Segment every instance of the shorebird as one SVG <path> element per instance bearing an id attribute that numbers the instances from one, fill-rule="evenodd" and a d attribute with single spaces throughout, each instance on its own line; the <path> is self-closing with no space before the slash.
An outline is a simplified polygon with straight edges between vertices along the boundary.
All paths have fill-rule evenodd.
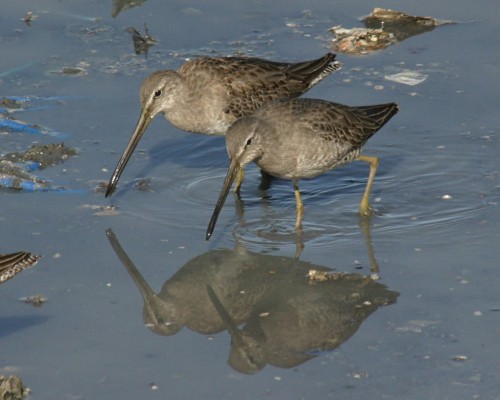
<path id="1" fill-rule="evenodd" d="M 204 57 L 186 62 L 177 71 L 169 70 L 156 71 L 146 78 L 140 89 L 141 113 L 134 132 L 114 171 L 106 190 L 106 198 L 112 194 L 123 171 L 134 150 L 153 118 L 160 113 L 178 129 L 196 133 L 215 135 L 224 135 L 231 124 L 238 118 L 250 115 L 266 103 L 277 99 L 298 97 L 322 80 L 332 72 L 340 68 L 340 64 L 335 60 L 336 54 L 328 53 L 319 59 L 296 63 L 274 62 L 256 58 L 230 57 L 212 58 Z"/>
<path id="2" fill-rule="evenodd" d="M 297 216 L 295 228 L 300 231 L 303 214 L 303 205 L 298 184 L 299 179 L 312 178 L 341 165 L 357 160 L 368 162 L 371 167 L 366 187 L 359 209 L 361 215 L 370 215 L 369 200 L 371 188 L 379 162 L 377 157 L 371 157 L 360 154 L 362 145 L 398 112 L 398 106 L 394 103 L 353 107 L 316 99 L 288 99 L 275 101 L 265 105 L 252 115 L 238 119 L 227 131 L 226 142 L 230 165 L 218 200 L 207 230 L 206 240 L 212 235 L 217 219 L 232 184 L 236 178 L 235 192 L 239 191 L 244 166 L 253 161 L 265 172 L 272 176 L 292 180 L 296 199 Z"/>

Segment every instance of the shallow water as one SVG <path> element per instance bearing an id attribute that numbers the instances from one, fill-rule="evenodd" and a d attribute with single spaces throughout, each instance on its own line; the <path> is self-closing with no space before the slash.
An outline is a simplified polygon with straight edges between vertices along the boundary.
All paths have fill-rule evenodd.
<path id="1" fill-rule="evenodd" d="M 14 117 L 67 134 L 63 142 L 79 150 L 79 156 L 39 173 L 73 192 L 1 192 L 1 253 L 26 250 L 45 256 L 36 266 L 0 286 L 0 374 L 18 373 L 37 399 L 86 398 L 265 398 L 288 399 L 330 398 L 445 399 L 498 399 L 499 299 L 498 293 L 499 227 L 499 57 L 493 46 L 498 35 L 498 2 L 486 1 L 472 11 L 470 2 L 387 2 L 376 5 L 461 22 L 438 28 L 368 56 L 337 56 L 344 67 L 306 95 L 353 105 L 395 101 L 402 109 L 365 147 L 364 153 L 381 157 L 372 195 L 375 212 L 368 231 L 356 215 L 369 167 L 356 162 L 301 184 L 305 206 L 304 234 L 298 239 L 293 230 L 295 214 L 291 182 L 275 181 L 264 201 L 258 189 L 260 175 L 256 167 L 248 166 L 240 205 L 229 195 L 210 243 L 203 239 L 228 164 L 223 138 L 182 133 L 160 117 L 153 121 L 121 178 L 118 190 L 109 200 L 95 190 L 100 182 L 107 181 L 139 117 L 138 89 L 143 78 L 153 70 L 178 67 L 186 57 L 201 54 L 243 54 L 293 61 L 317 57 L 329 49 L 331 26 L 363 26 L 358 18 L 371 12 L 373 3 L 311 1 L 306 7 L 294 2 L 166 2 L 152 0 L 111 17 L 112 2 L 44 1 L 14 1 L 2 7 L 0 33 L 1 62 L 0 85 L 2 96 L 65 97 L 40 109 L 26 110 Z M 269 364 L 253 375 L 239 373 L 227 363 L 232 339 L 226 330 L 203 334 L 186 327 L 170 337 L 157 335 L 144 326 L 141 295 L 109 244 L 105 231 L 110 227 L 154 292 L 201 256 L 200 277 L 211 267 L 211 251 L 224 250 L 235 257 L 235 268 L 221 272 L 222 288 L 233 289 L 233 277 L 253 264 L 245 258 L 254 254 L 266 257 L 257 266 L 290 264 L 290 271 L 301 271 L 294 257 L 297 241 L 304 246 L 300 260 L 317 268 L 370 275 L 370 242 L 380 269 L 378 283 L 399 294 L 396 303 L 376 309 L 338 348 L 306 354 L 317 356 L 287 369 Z M 36 143 L 53 143 L 61 138 L 0 131 L 1 153 L 24 150 Z M 144 33 L 143 23 L 159 42 L 147 55 L 135 55 L 128 27 L 132 26 Z M 429 75 L 423 83 L 410 87 L 383 78 L 408 69 Z M 279 285 L 280 298 L 259 296 L 253 312 L 295 300 Z M 37 309 L 18 299 L 39 293 L 49 301 Z M 237 284 L 256 283 L 257 291 L 265 285 L 240 273 Z M 138 190 L 134 185 L 139 178 L 151 178 L 147 191 Z M 28 10 L 38 16 L 29 27 L 21 20 Z M 82 68 L 81 75 L 60 74 L 64 67 Z M 101 208 L 115 205 L 115 213 Z"/>

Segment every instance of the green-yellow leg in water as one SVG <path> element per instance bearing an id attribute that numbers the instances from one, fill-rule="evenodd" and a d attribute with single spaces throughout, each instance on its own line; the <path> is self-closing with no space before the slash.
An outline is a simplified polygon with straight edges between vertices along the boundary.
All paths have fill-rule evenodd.
<path id="1" fill-rule="evenodd" d="M 362 216 L 367 217 L 371 215 L 370 205 L 369 204 L 369 200 L 371 189 L 375 176 L 379 163 L 379 158 L 375 157 L 361 155 L 357 157 L 357 160 L 368 162 L 370 167 L 370 171 L 368 179 L 366 186 L 359 209 L 359 214 Z"/>

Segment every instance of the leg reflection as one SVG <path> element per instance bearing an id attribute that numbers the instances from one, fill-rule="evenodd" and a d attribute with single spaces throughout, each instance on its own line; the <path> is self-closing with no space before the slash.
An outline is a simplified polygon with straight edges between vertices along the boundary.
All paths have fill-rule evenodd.
<path id="1" fill-rule="evenodd" d="M 364 237 L 368 256 L 370 265 L 370 269 L 372 274 L 372 279 L 379 279 L 378 275 L 379 273 L 379 267 L 375 257 L 372 241 L 371 232 L 371 224 L 372 226 L 371 218 L 366 216 L 359 216 L 359 223 L 360 229 Z"/>

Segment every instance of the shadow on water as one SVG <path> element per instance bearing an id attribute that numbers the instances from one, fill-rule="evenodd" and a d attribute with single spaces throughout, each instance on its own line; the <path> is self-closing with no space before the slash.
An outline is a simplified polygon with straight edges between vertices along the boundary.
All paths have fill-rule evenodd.
<path id="1" fill-rule="evenodd" d="M 150 152 L 150 166 L 155 167 L 162 164 L 166 161 L 171 162 L 186 168 L 200 168 L 215 167 L 226 168 L 228 164 L 228 157 L 225 142 L 225 138 L 220 136 L 213 136 L 189 133 L 185 133 L 181 138 L 169 139 L 163 140 L 155 145 Z"/>
<path id="2" fill-rule="evenodd" d="M 151 148 L 148 153 L 148 162 L 141 170 L 124 180 L 117 191 L 114 195 L 116 197 L 122 196 L 130 190 L 134 185 L 138 178 L 149 177 L 152 171 L 161 166 L 167 176 L 169 167 L 165 164 L 171 163 L 186 168 L 199 170 L 202 169 L 212 169 L 218 167 L 222 169 L 226 168 L 228 164 L 228 158 L 225 146 L 225 139 L 221 137 L 197 134 L 185 133 L 181 138 L 170 138 L 162 140 Z"/>
<path id="3" fill-rule="evenodd" d="M 46 322 L 50 318 L 46 316 L 35 315 L 30 316 L 20 316 L 0 317 L 0 338 L 4 338 L 12 334 L 18 333 L 20 331 L 33 328 L 34 326 L 42 324 Z"/>
<path id="4" fill-rule="evenodd" d="M 243 373 L 255 373 L 269 364 L 283 368 L 290 368 L 301 364 L 317 356 L 324 351 L 331 351 L 350 338 L 368 316 L 383 306 L 395 303 L 399 293 L 387 289 L 385 285 L 376 282 L 378 269 L 371 247 L 369 232 L 366 237 L 372 265 L 372 274 L 367 276 L 337 272 L 327 267 L 312 264 L 295 258 L 254 253 L 237 244 L 234 250 L 225 249 L 209 251 L 189 261 L 164 283 L 160 293 L 154 293 L 121 246 L 110 228 L 106 234 L 110 243 L 139 290 L 143 299 L 143 318 L 146 326 L 157 334 L 167 336 L 176 334 L 184 327 L 201 334 L 213 334 L 228 330 L 231 336 L 231 348 L 228 362 L 233 369 Z M 369 223 L 360 228 L 369 229 Z"/>

